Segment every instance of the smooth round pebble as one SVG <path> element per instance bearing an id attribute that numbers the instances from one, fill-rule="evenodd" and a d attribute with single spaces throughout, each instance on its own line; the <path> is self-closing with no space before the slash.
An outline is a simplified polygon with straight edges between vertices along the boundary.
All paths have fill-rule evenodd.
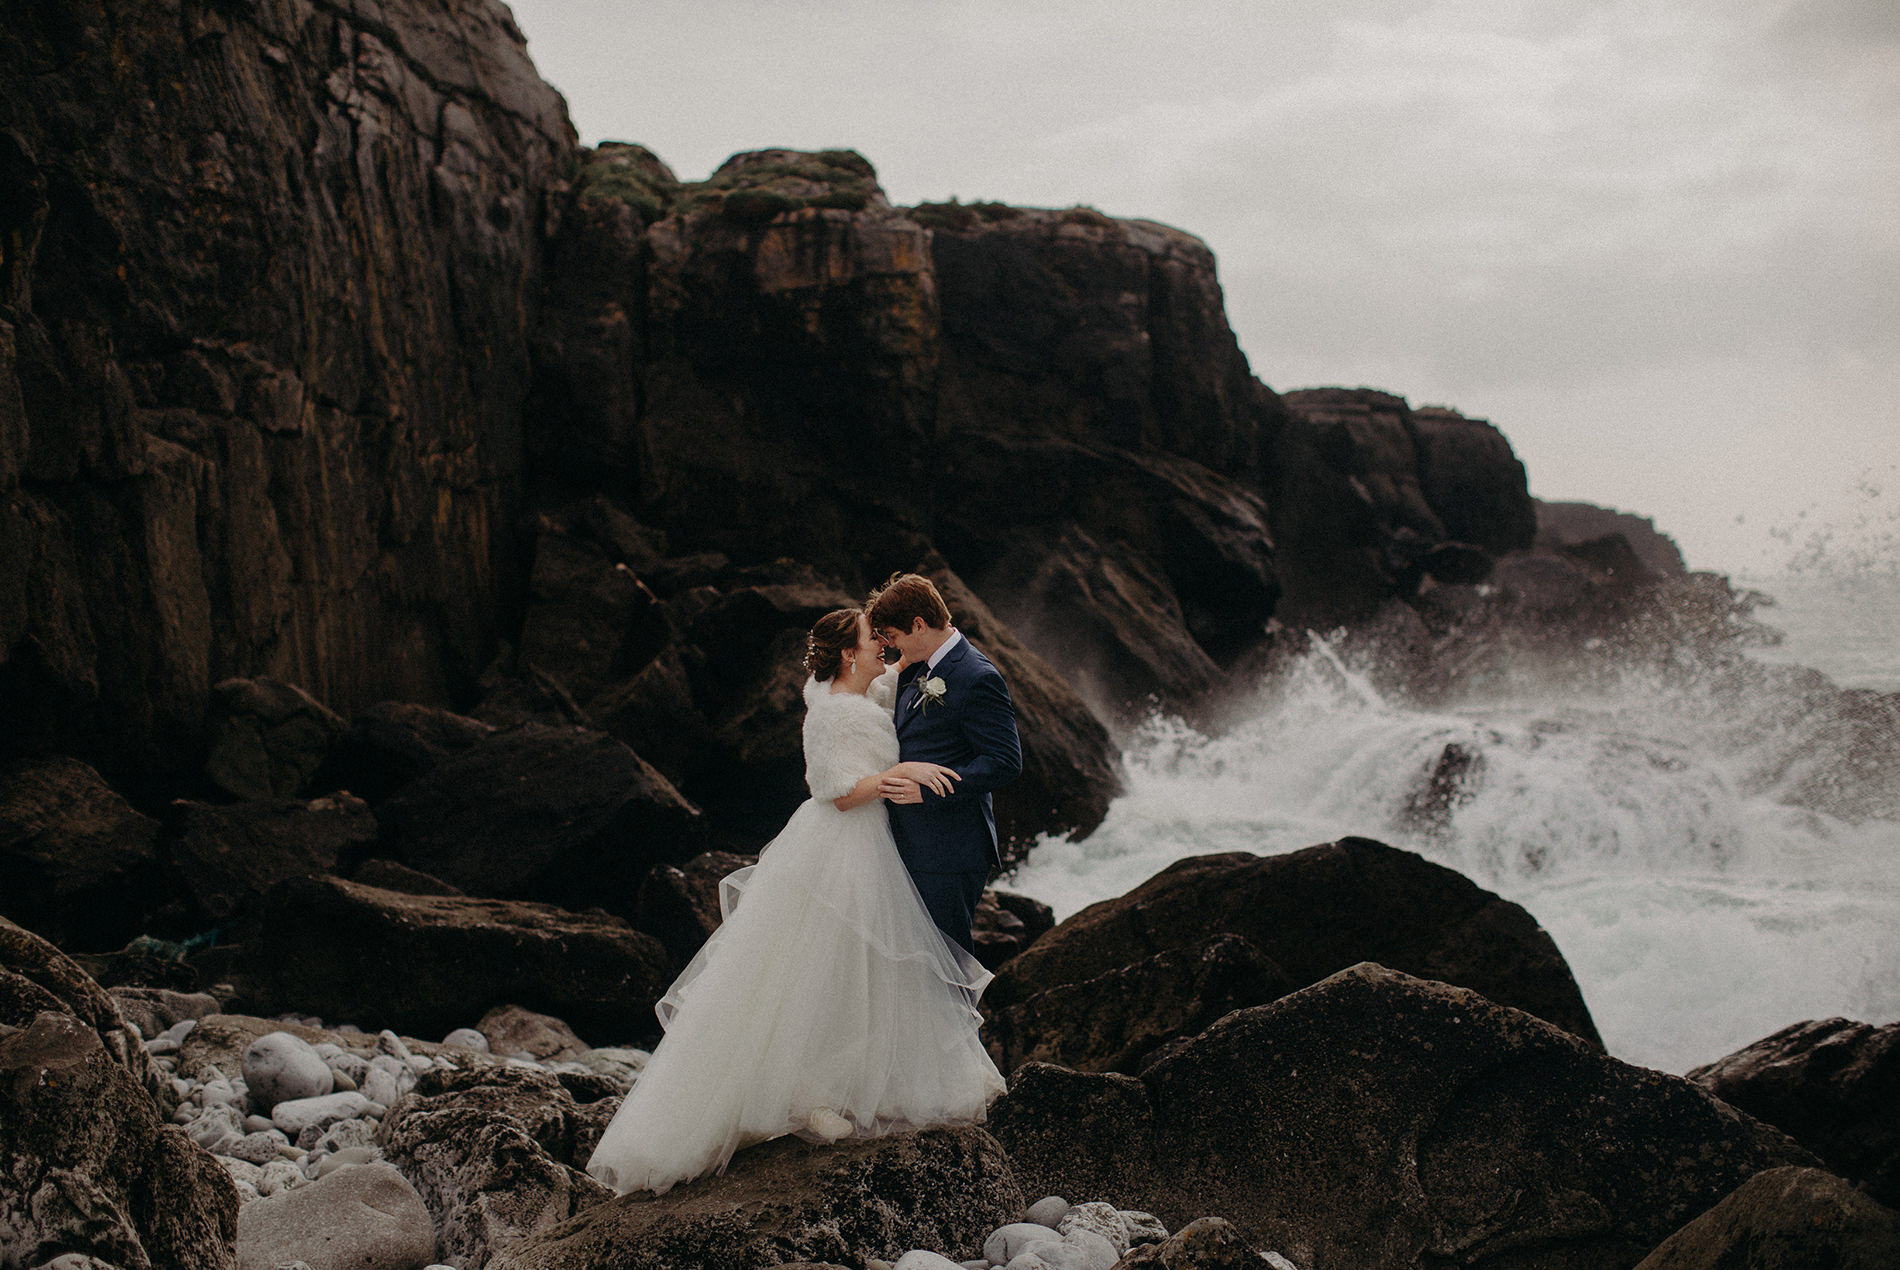
<path id="1" fill-rule="evenodd" d="M 163 1036 L 158 1036 L 144 1043 L 144 1047 L 147 1053 L 155 1057 L 176 1053 L 179 1048 L 179 1043 Z"/>
<path id="2" fill-rule="evenodd" d="M 961 1265 L 933 1251 L 919 1249 L 906 1252 L 893 1264 L 893 1270 L 962 1270 Z"/>
<path id="3" fill-rule="evenodd" d="M 274 1032 L 258 1038 L 246 1050 L 243 1057 L 243 1076 L 257 1110 L 270 1110 L 281 1102 L 305 1100 L 330 1094 L 335 1086 L 330 1067 L 309 1043 L 287 1032 Z"/>
<path id="4" fill-rule="evenodd" d="M 275 1128 L 274 1123 L 266 1116 L 256 1114 L 246 1115 L 242 1123 L 244 1128 L 249 1132 L 272 1132 Z"/>
<path id="5" fill-rule="evenodd" d="M 316 1173 L 319 1178 L 327 1176 L 337 1169 L 347 1165 L 367 1163 L 383 1158 L 380 1150 L 369 1146 L 358 1146 L 339 1149 L 324 1156 L 317 1166 Z"/>
<path id="6" fill-rule="evenodd" d="M 1049 1227 L 1034 1223 L 1021 1222 L 1007 1224 L 997 1229 L 986 1239 L 983 1250 L 984 1256 L 992 1265 L 1003 1266 L 1012 1261 L 1031 1245 L 1037 1243 L 1060 1243 L 1060 1237 Z"/>
<path id="7" fill-rule="evenodd" d="M 226 1144 L 218 1154 L 247 1161 L 260 1166 L 281 1157 L 281 1148 L 287 1144 L 283 1134 L 274 1132 L 253 1132 Z"/>
<path id="8" fill-rule="evenodd" d="M 268 1196 L 304 1185 L 309 1181 L 298 1166 L 288 1160 L 279 1158 L 262 1166 L 260 1178 L 255 1184 L 260 1196 Z"/>
<path id="9" fill-rule="evenodd" d="M 179 1021 L 160 1034 L 160 1038 L 181 1044 L 184 1040 L 197 1025 L 198 1019 L 188 1018 Z"/>
<path id="10" fill-rule="evenodd" d="M 381 1111 L 373 1111 L 376 1105 L 360 1093 L 344 1092 L 277 1103 L 271 1113 L 274 1126 L 293 1138 L 310 1126 L 324 1127 L 341 1120 L 375 1115 L 380 1119 Z"/>
<path id="11" fill-rule="evenodd" d="M 1007 1263 L 1006 1270 L 1110 1270 L 1114 1264 L 1112 1260 L 1099 1268 L 1090 1253 L 1082 1248 L 1070 1243 L 1051 1241 L 1031 1245 Z"/>
<path id="12" fill-rule="evenodd" d="M 1062 1218 L 1069 1212 L 1071 1205 L 1063 1197 L 1050 1195 L 1029 1206 L 1024 1214 L 1023 1221 L 1055 1229 Z"/>
<path id="13" fill-rule="evenodd" d="M 377 1047 L 380 1053 L 390 1055 L 406 1062 L 412 1057 L 412 1053 L 400 1037 L 390 1029 L 384 1029 L 377 1034 Z"/>
<path id="14" fill-rule="evenodd" d="M 487 1054 L 491 1050 L 486 1036 L 477 1029 L 465 1027 L 456 1029 L 444 1037 L 442 1044 L 468 1049 Z"/>

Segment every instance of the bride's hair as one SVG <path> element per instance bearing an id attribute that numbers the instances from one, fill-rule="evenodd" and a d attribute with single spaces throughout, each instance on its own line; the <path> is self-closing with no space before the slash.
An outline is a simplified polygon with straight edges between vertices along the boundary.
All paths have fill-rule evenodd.
<path id="1" fill-rule="evenodd" d="M 808 673 L 821 682 L 831 680 L 839 674 L 842 667 L 842 652 L 847 649 L 855 649 L 859 643 L 858 619 L 864 611 L 855 607 L 833 611 L 820 618 L 808 635 L 803 662 Z"/>

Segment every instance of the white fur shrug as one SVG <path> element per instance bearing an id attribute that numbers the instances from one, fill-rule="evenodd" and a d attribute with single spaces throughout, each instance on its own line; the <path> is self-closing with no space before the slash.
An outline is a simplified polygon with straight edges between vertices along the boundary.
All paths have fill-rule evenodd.
<path id="1" fill-rule="evenodd" d="M 808 786 L 814 798 L 830 801 L 848 795 L 861 778 L 880 772 L 897 762 L 899 748 L 891 713 L 897 673 L 892 669 L 873 682 L 867 694 L 831 691 L 831 683 L 808 679 L 803 692 L 808 709 L 802 729 Z"/>

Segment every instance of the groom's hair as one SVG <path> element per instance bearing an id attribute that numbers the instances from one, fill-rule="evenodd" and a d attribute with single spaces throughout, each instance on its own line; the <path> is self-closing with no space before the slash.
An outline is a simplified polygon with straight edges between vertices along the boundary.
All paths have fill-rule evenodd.
<path id="1" fill-rule="evenodd" d="M 929 579 L 914 573 L 897 573 L 871 594 L 864 607 L 874 631 L 893 627 L 908 633 L 915 618 L 922 618 L 931 629 L 947 629 L 951 624 L 951 615 L 940 593 Z"/>

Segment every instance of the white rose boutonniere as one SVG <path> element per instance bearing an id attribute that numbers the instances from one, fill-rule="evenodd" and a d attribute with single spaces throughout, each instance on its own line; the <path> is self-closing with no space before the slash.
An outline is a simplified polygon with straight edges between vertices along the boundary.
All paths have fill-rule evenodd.
<path id="1" fill-rule="evenodd" d="M 947 685 L 942 677 L 932 676 L 921 681 L 918 685 L 918 698 L 913 704 L 913 708 L 918 708 L 927 712 L 928 706 L 945 704 Z"/>

